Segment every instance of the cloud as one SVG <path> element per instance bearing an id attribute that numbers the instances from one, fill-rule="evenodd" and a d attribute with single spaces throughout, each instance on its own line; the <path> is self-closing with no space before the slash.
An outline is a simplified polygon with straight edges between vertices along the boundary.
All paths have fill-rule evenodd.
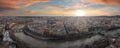
<path id="1" fill-rule="evenodd" d="M 27 10 L 29 11 L 24 11 L 24 13 L 29 14 L 33 14 L 37 12 L 34 10 Z"/>
<path id="2" fill-rule="evenodd" d="M 88 4 L 81 4 L 77 3 L 77 4 L 70 6 L 44 6 L 41 8 L 49 8 L 60 9 L 69 10 L 73 10 L 80 9 L 80 8 L 88 6 Z"/>
<path id="3" fill-rule="evenodd" d="M 44 6 L 41 8 L 64 8 L 66 7 L 58 6 Z"/>
<path id="4" fill-rule="evenodd" d="M 53 15 L 64 15 L 68 16 L 69 14 L 69 16 L 74 15 L 74 10 L 64 11 L 66 10 L 50 10 L 52 11 L 48 12 L 48 14 Z"/>
<path id="5" fill-rule="evenodd" d="M 0 0 L 0 11 L 7 10 L 15 9 L 23 7 L 27 7 L 33 4 L 43 2 L 50 2 L 52 0 Z"/>
<path id="6" fill-rule="evenodd" d="M 66 10 L 68 11 L 64 10 L 46 10 L 48 11 L 40 10 L 24 10 L 20 11 L 15 13 L 16 12 L 10 12 L 12 13 L 9 12 L 5 13 L 7 12 L 2 12 L 1 15 L 12 16 L 18 16 L 16 15 L 23 16 L 44 16 L 42 15 L 47 16 L 45 15 L 52 16 L 60 16 L 58 15 L 63 16 L 63 15 L 66 16 L 76 16 L 76 11 L 78 10 Z M 85 16 L 97 16 L 108 15 L 114 15 L 116 13 L 113 14 L 113 12 L 107 12 L 100 9 L 95 9 L 97 10 L 91 9 L 86 9 L 88 10 L 82 9 L 84 10 L 80 10 L 83 11 L 85 14 Z M 119 14 L 119 13 L 118 12 L 118 14 Z"/>
<path id="7" fill-rule="evenodd" d="M 106 12 L 98 9 L 94 10 L 83 10 L 86 12 L 86 16 L 97 16 L 106 15 L 110 15 L 110 12 Z"/>
<path id="8" fill-rule="evenodd" d="M 28 0 L 30 1 L 26 0 L 21 3 L 23 3 L 25 7 L 27 7 L 33 4 L 43 2 L 50 2 L 52 0 Z"/>
<path id="9" fill-rule="evenodd" d="M 119 6 L 120 4 L 120 0 L 81 0 L 84 2 L 93 2 L 101 4 L 112 5 Z"/>
<path id="10" fill-rule="evenodd" d="M 88 6 L 88 4 L 83 4 L 77 3 L 77 4 L 70 6 L 64 8 L 66 9 L 73 10 L 80 9 L 80 8 Z"/>
<path id="11" fill-rule="evenodd" d="M 79 10 L 66 10 L 68 11 L 64 10 L 52 10 L 48 11 L 44 11 L 45 14 L 50 15 L 59 15 L 72 16 L 76 16 L 76 12 Z M 108 15 L 112 14 L 110 12 L 106 12 L 98 9 L 94 10 L 93 8 L 93 10 L 89 9 L 87 10 L 82 10 L 80 11 L 84 11 L 85 15 L 83 16 L 97 16 Z"/>
<path id="12" fill-rule="evenodd" d="M 4 10 L 15 9 L 20 7 L 12 1 L 10 3 L 10 0 L 1 0 L 0 3 L 0 11 Z"/>
<path id="13" fill-rule="evenodd" d="M 37 11 L 39 10 L 28 10 L 20 12 L 25 15 L 74 15 L 74 10 L 64 11 L 66 10 L 51 10 L 45 11 L 41 10 Z"/>

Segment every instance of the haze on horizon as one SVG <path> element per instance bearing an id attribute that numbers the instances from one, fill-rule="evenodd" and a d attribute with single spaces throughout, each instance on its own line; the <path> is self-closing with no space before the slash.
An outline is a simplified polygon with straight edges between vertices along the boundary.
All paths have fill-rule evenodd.
<path id="1" fill-rule="evenodd" d="M 120 15 L 120 0 L 1 0 L 0 3 L 0 16 L 100 16 L 105 15 L 109 16 L 114 15 Z"/>

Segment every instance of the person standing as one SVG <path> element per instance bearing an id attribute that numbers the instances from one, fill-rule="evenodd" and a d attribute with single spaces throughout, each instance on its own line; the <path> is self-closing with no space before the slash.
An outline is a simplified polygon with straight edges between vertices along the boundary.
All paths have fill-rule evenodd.
<path id="1" fill-rule="evenodd" d="M 13 42 L 14 41 L 10 38 L 10 34 L 9 30 L 10 32 L 9 24 L 5 24 L 3 34 L 3 41 Z"/>

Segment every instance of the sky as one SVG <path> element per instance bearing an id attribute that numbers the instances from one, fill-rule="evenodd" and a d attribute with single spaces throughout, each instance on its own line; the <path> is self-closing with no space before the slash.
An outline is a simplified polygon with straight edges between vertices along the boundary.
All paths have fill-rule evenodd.
<path id="1" fill-rule="evenodd" d="M 0 16 L 107 16 L 120 15 L 120 0 L 0 0 Z"/>

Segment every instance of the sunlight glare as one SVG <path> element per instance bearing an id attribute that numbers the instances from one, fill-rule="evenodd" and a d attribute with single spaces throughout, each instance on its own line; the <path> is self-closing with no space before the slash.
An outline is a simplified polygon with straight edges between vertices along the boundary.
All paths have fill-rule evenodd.
<path id="1" fill-rule="evenodd" d="M 76 16 L 85 16 L 85 12 L 81 10 L 77 10 L 75 13 Z"/>

